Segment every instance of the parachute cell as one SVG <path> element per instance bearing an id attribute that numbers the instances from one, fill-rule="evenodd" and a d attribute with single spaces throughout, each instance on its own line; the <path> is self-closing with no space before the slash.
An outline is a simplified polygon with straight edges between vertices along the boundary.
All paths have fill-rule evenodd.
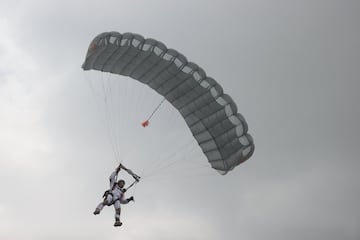
<path id="1" fill-rule="evenodd" d="M 178 110 L 184 119 L 196 140 L 213 168 L 224 174 L 251 157 L 254 151 L 253 138 L 247 133 L 248 129 L 246 122 L 243 116 L 237 112 L 237 106 L 229 95 L 223 93 L 222 87 L 213 79 L 206 74 L 197 64 L 187 61 L 186 57 L 173 49 L 169 49 L 162 43 L 153 39 L 146 39 L 140 35 L 131 33 L 122 34 L 115 32 L 107 32 L 99 35 L 91 42 L 85 61 L 81 68 L 85 70 L 94 70 L 128 76 L 145 84 L 160 94 Z"/>

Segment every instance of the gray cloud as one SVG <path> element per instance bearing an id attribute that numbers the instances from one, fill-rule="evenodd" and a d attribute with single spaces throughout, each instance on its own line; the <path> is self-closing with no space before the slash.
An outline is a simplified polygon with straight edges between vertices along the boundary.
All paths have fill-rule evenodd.
<path id="1" fill-rule="evenodd" d="M 100 239 L 126 238 L 131 239 L 305 239 L 359 239 L 359 207 L 358 144 L 360 140 L 357 124 L 360 120 L 359 101 L 359 31 L 357 27 L 359 4 L 355 1 L 277 1 L 273 2 L 203 1 L 181 2 L 159 1 L 110 1 L 106 3 L 79 1 L 32 1 L 0 2 L 0 27 L 3 33 L 0 42 L 0 187 L 5 194 L 0 200 L 0 239 Z M 167 105 L 146 131 L 126 131 L 126 121 L 120 128 L 126 154 L 125 163 L 144 174 L 144 180 L 127 194 L 135 194 L 136 204 L 124 206 L 122 216 L 125 225 L 121 230 L 112 228 L 113 208 L 108 208 L 99 216 L 95 217 L 91 214 L 107 185 L 107 177 L 116 165 L 101 114 L 87 81 L 90 77 L 80 69 L 90 40 L 99 33 L 108 30 L 138 32 L 147 37 L 155 38 L 178 50 L 205 69 L 207 73 L 221 83 L 225 91 L 231 95 L 247 120 L 256 145 L 255 154 L 250 160 L 223 177 L 211 170 L 196 145 L 191 145 L 191 135 L 178 115 Z M 139 87 L 144 103 L 135 94 L 127 95 L 138 107 L 128 109 L 127 119 L 140 122 L 159 98 L 149 90 Z M 169 168 L 165 165 L 176 160 Z M 136 89 L 127 84 L 129 90 Z"/>

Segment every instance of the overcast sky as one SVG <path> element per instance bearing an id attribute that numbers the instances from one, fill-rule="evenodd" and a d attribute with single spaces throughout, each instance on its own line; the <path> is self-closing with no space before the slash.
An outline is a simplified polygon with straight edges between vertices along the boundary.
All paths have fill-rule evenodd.
<path id="1" fill-rule="evenodd" d="M 343 239 L 360 240 L 360 164 L 359 160 L 360 138 L 360 59 L 359 0 L 252 1 L 196 0 L 182 1 L 159 0 L 73 1 L 40 1 L 0 0 L 0 239 L 8 240 L 127 239 L 137 240 L 198 239 L 214 240 L 223 239 L 273 240 L 292 239 Z M 113 76 L 84 73 L 81 67 L 90 41 L 98 34 L 105 31 L 132 32 L 164 42 L 168 47 L 176 49 L 201 67 L 222 85 L 225 92 L 232 96 L 248 123 L 256 148 L 253 157 L 225 176 L 218 175 L 207 163 L 177 112 L 165 103 L 146 130 L 138 126 L 161 99 L 152 90 L 129 79 L 117 78 L 125 86 L 120 98 L 118 135 L 124 164 L 144 176 L 143 181 L 126 194 L 135 196 L 136 202 L 122 207 L 122 228 L 113 228 L 113 208 L 105 208 L 100 216 L 91 215 L 108 183 L 108 176 L 118 163 L 107 132 L 101 101 L 89 82 L 97 78 L 114 81 Z"/>

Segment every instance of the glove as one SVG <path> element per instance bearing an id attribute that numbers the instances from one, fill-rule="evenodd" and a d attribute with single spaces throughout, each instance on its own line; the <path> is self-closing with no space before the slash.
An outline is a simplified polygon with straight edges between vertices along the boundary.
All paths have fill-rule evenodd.
<path id="1" fill-rule="evenodd" d="M 128 190 L 124 188 L 120 191 L 122 191 L 124 193 Z"/>
<path id="2" fill-rule="evenodd" d="M 127 202 L 134 201 L 134 197 L 132 196 L 126 200 L 129 201 Z"/>

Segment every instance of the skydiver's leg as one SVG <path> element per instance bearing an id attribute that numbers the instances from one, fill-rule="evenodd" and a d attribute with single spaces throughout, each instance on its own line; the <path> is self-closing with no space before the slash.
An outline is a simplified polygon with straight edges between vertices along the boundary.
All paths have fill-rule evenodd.
<path id="1" fill-rule="evenodd" d="M 122 198 L 119 200 L 121 204 L 126 204 L 130 202 L 130 200 L 128 199 L 124 199 Z"/>
<path id="2" fill-rule="evenodd" d="M 116 200 L 114 204 L 115 212 L 115 221 L 114 226 L 121 226 L 122 224 L 122 222 L 120 220 L 121 209 L 121 205 L 119 200 L 117 200 L 117 202 Z"/>
<path id="3" fill-rule="evenodd" d="M 107 206 L 111 205 L 112 201 L 112 195 L 110 194 L 108 194 L 104 200 L 97 206 L 94 212 L 95 215 L 99 214 L 102 210 L 105 205 Z"/>

